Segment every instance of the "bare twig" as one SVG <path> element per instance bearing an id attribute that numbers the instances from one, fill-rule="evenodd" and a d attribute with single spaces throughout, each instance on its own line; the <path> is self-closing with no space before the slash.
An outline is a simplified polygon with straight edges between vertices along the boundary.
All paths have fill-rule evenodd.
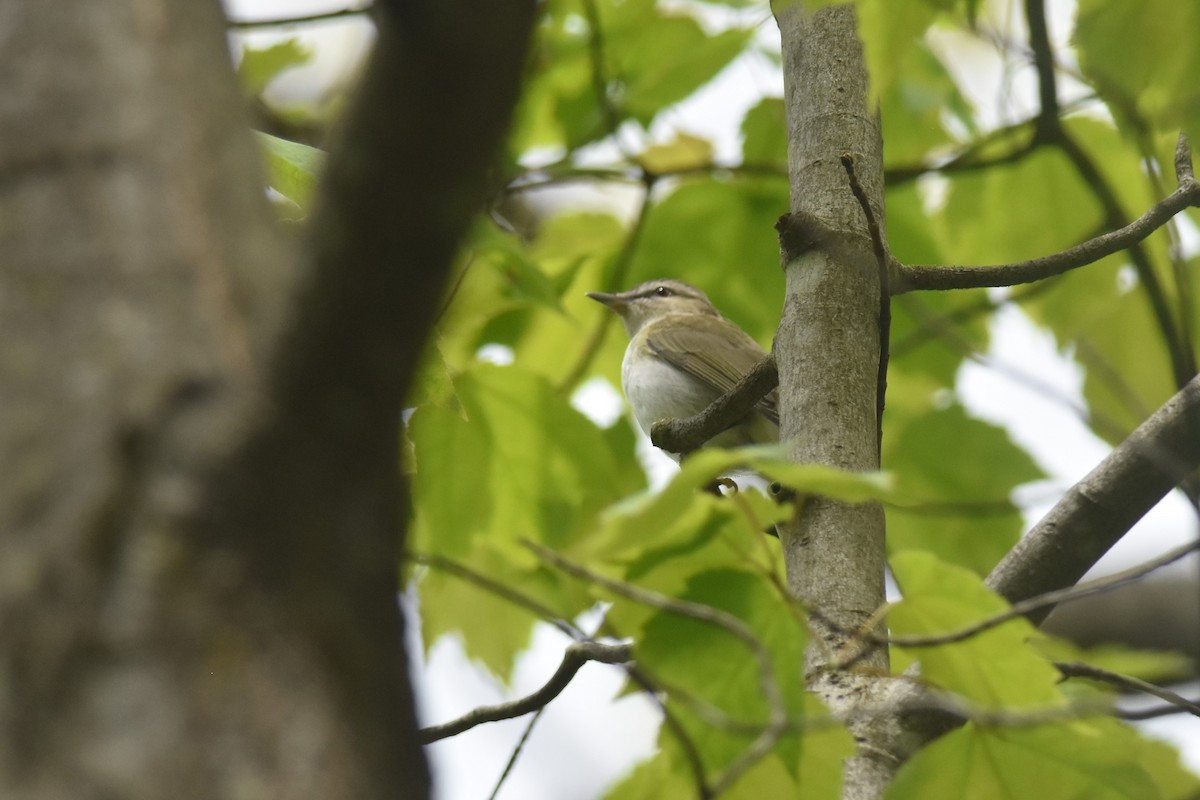
<path id="1" fill-rule="evenodd" d="M 890 357 L 897 360 L 928 342 L 939 340 L 944 332 L 958 325 L 993 312 L 1009 304 L 1016 304 L 1045 292 L 1056 284 L 1052 279 L 1027 285 L 1000 298 L 993 298 L 983 294 L 976 300 L 944 313 L 937 313 L 924 309 L 920 310 L 921 318 L 917 327 L 906 335 L 892 343 Z M 917 295 L 911 294 L 900 302 L 904 303 L 911 302 Z"/>
<path id="2" fill-rule="evenodd" d="M 409 558 L 415 562 L 450 573 L 533 613 L 544 621 L 549 622 L 577 642 L 585 643 L 591 641 L 585 632 L 558 617 L 556 612 L 508 585 L 494 580 L 460 563 L 443 557 L 423 554 L 410 554 Z M 647 674 L 630 660 L 622 665 L 629 678 L 642 689 L 663 715 L 663 723 L 678 742 L 688 763 L 697 786 L 697 796 L 703 800 L 712 796 L 706 778 L 704 766 L 695 743 L 675 715 L 665 704 L 659 695 L 659 689 Z M 613 638 L 621 638 L 616 633 Z"/>
<path id="3" fill-rule="evenodd" d="M 711 785 L 711 796 L 715 797 L 733 785 L 746 771 L 770 752 L 789 726 L 788 717 L 770 655 L 764 644 L 742 620 L 720 609 L 694 602 L 668 597 L 646 589 L 605 577 L 567 559 L 549 549 L 529 540 L 523 540 L 523 544 L 545 562 L 566 573 L 603 588 L 621 597 L 649 607 L 691 618 L 721 628 L 739 640 L 750 650 L 758 665 L 760 689 L 768 705 L 768 722 L 762 734 Z"/>
<path id="4" fill-rule="evenodd" d="M 687 418 L 658 421 L 652 427 L 650 437 L 654 445 L 668 452 L 686 454 L 697 449 L 710 439 L 743 419 L 752 412 L 756 404 L 776 388 L 778 384 L 778 374 L 773 356 L 768 355 L 740 379 L 730 391 L 715 400 L 700 413 Z"/>
<path id="5" fill-rule="evenodd" d="M 1040 377 L 1018 367 L 982 353 L 960 332 L 946 321 L 948 317 L 936 315 L 925 307 L 919 295 L 910 295 L 897 301 L 921 322 L 922 326 L 939 333 L 944 344 L 964 357 L 1018 384 L 1063 407 L 1100 434 L 1114 440 L 1123 438 L 1128 435 L 1128 428 L 1120 425 L 1112 418 L 1093 409 L 1088 409 L 1062 391 L 1056 388 Z"/>
<path id="6" fill-rule="evenodd" d="M 1123 690 L 1146 693 L 1164 700 L 1185 712 L 1200 717 L 1200 705 L 1187 699 L 1176 693 L 1135 677 L 1114 672 L 1081 662 L 1061 662 L 1055 661 L 1055 665 L 1066 678 L 1085 678 L 1105 682 Z"/>
<path id="7" fill-rule="evenodd" d="M 964 698 L 928 691 L 920 703 L 904 707 L 904 711 L 934 711 L 949 715 L 965 722 L 970 722 L 980 728 L 1023 728 L 1076 720 L 1098 716 L 1110 716 L 1113 712 L 1112 704 L 1108 700 L 1078 702 L 1043 707 L 1015 709 L 993 708 L 982 708 Z"/>
<path id="8" fill-rule="evenodd" d="M 645 183 L 645 173 L 643 168 L 635 166 L 599 167 L 582 167 L 566 162 L 527 171 L 511 178 L 502 190 L 505 195 L 587 181 L 632 184 Z M 761 163 L 746 163 L 734 164 L 717 162 L 654 172 L 656 179 L 684 178 L 692 176 L 731 177 L 757 177 L 786 178 L 786 170 L 776 165 Z"/>
<path id="9" fill-rule="evenodd" d="M 587 635 L 577 627 L 561 618 L 560 614 L 536 600 L 506 584 L 502 583 L 474 570 L 462 563 L 440 556 L 418 553 L 409 553 L 408 558 L 414 562 L 448 573 L 529 611 L 544 621 L 552 625 L 570 638 L 578 642 L 588 641 Z"/>
<path id="10" fill-rule="evenodd" d="M 1059 107 L 1056 84 L 1055 65 L 1052 46 L 1049 37 L 1043 0 L 1025 0 L 1025 12 L 1028 26 L 1030 46 L 1033 52 L 1034 63 L 1038 78 L 1039 99 L 1040 111 L 1037 123 L 1037 134 L 1039 139 L 1051 135 L 1059 129 Z"/>
<path id="11" fill-rule="evenodd" d="M 698 620 L 725 630 L 744 644 L 758 662 L 760 683 L 765 698 L 773 709 L 783 710 L 782 698 L 775 676 L 769 653 L 760 639 L 741 619 L 723 610 L 703 604 L 671 597 L 637 586 L 608 578 L 565 558 L 554 551 L 530 540 L 522 540 L 523 545 L 546 563 L 563 572 L 603 588 L 619 596 L 645 606 Z"/>
<path id="12" fill-rule="evenodd" d="M 991 158 L 981 158 L 977 156 L 978 146 L 969 147 L 943 163 L 938 164 L 901 166 L 885 169 L 885 182 L 888 187 L 893 187 L 910 182 L 928 173 L 946 174 L 958 174 L 984 170 L 1017 162 L 1025 158 L 1037 150 L 1041 143 L 1035 138 L 1031 137 L 1026 141 L 1007 152 Z M 979 144 L 990 143 L 990 138 Z M 1020 123 L 1023 127 L 1029 123 Z"/>
<path id="13" fill-rule="evenodd" d="M 1187 710 L 1174 703 L 1168 703 L 1141 709 L 1123 709 L 1119 708 L 1113 713 L 1120 719 L 1128 721 L 1140 721 L 1185 713 L 1189 713 Z"/>
<path id="14" fill-rule="evenodd" d="M 1129 257 L 1158 326 L 1169 355 L 1176 387 L 1181 388 L 1197 371 L 1192 343 L 1182 336 L 1178 325 L 1171 312 L 1171 306 L 1149 256 L 1138 240 L 1128 245 Z M 1119 228 L 1126 218 L 1116 193 L 1104 176 L 1096 162 L 1076 140 L 1062 131 L 1057 143 L 1090 188 L 1104 210 L 1106 227 Z M 1180 184 L 1176 192 L 1156 204 L 1161 207 L 1182 191 L 1192 193 L 1192 205 L 1196 205 L 1200 186 L 1193 182 Z M 1120 229 L 1125 230 L 1145 219 L 1147 214 L 1140 219 Z"/>
<path id="15" fill-rule="evenodd" d="M 879 282 L 880 300 L 878 324 L 880 341 L 877 384 L 877 448 L 882 451 L 883 418 L 886 402 L 886 392 L 890 349 L 891 305 L 889 263 L 886 246 L 880 227 L 868 198 L 856 175 L 852 155 L 847 152 L 840 155 L 840 161 L 846 173 L 853 193 L 865 216 L 877 263 Z"/>
<path id="16" fill-rule="evenodd" d="M 853 637 L 831 668 L 846 669 L 859 661 L 874 648 L 882 645 L 915 648 L 940 646 L 966 640 L 1019 617 L 1032 617 L 1037 612 L 1057 605 L 1113 590 L 1139 579 L 1200 549 L 1200 542 L 1189 542 L 1140 565 L 1082 584 L 1052 591 L 1015 603 L 1004 611 L 951 631 L 933 634 L 907 635 L 884 635 L 873 633 L 873 624 L 856 631 L 841 630 L 842 633 Z M 810 616 L 830 626 L 835 624 L 816 609 L 809 609 Z"/>
<path id="17" fill-rule="evenodd" d="M 1200 183 L 1193 180 L 1182 184 L 1170 195 L 1154 205 L 1138 219 L 1119 229 L 1102 235 L 1058 253 L 1012 264 L 973 267 L 951 266 L 896 265 L 897 278 L 892 290 L 895 295 L 917 290 L 940 290 L 1011 286 L 1045 279 L 1090 264 L 1142 241 L 1185 208 L 1200 204 Z"/>
<path id="18" fill-rule="evenodd" d="M 1174 164 L 1178 183 L 1182 185 L 1195 180 L 1191 148 L 1187 137 L 1181 132 L 1177 142 Z"/>
<path id="19" fill-rule="evenodd" d="M 374 8 L 369 4 L 364 6 L 350 7 L 321 13 L 299 16 L 270 19 L 245 20 L 237 19 L 227 19 L 229 29 L 242 30 L 271 27 L 277 27 L 319 22 L 371 14 Z"/>
<path id="20" fill-rule="evenodd" d="M 711 787 L 707 781 L 706 770 L 697 746 L 672 709 L 667 706 L 660 694 L 660 688 L 646 672 L 634 663 L 627 663 L 624 669 L 632 681 L 638 685 L 655 704 L 663 715 L 663 723 L 680 745 L 696 786 L 698 800 L 708 800 L 713 796 Z"/>
<path id="21" fill-rule="evenodd" d="M 1135 581 L 1200 549 L 1200 542 L 1193 541 L 1172 549 L 1158 557 L 1128 569 L 1082 584 L 1047 592 L 1015 603 L 1006 611 L 955 631 L 944 634 L 927 636 L 893 636 L 886 639 L 890 644 L 909 647 L 924 647 L 961 641 L 1012 619 L 1023 616 L 1031 616 L 1033 612 L 1049 609 L 1059 604 L 1110 591 Z"/>
<path id="22" fill-rule="evenodd" d="M 575 642 L 568 646 L 557 670 L 541 688 L 525 697 L 509 702 L 476 708 L 459 718 L 450 722 L 421 729 L 419 733 L 420 741 L 426 744 L 459 734 L 480 724 L 518 717 L 543 708 L 563 691 L 585 663 L 592 661 L 609 664 L 623 664 L 632 658 L 632 644 L 611 645 L 592 641 Z"/>
<path id="23" fill-rule="evenodd" d="M 545 710 L 545 705 L 535 712 L 526 725 L 521 737 L 516 744 L 505 766 L 497 780 L 489 796 L 489 800 L 496 800 L 500 790 L 512 772 L 519 757 L 523 751 L 535 726 L 540 719 Z"/>

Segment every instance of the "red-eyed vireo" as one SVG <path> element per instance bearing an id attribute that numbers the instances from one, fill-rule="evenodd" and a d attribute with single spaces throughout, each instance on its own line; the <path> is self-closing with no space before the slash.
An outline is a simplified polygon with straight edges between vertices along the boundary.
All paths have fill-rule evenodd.
<path id="1" fill-rule="evenodd" d="M 639 426 L 648 434 L 656 421 L 693 416 L 727 392 L 767 354 L 745 331 L 722 317 L 703 291 L 674 279 L 648 281 L 622 293 L 587 293 L 620 316 L 631 339 L 622 362 L 622 387 Z M 779 437 L 777 389 L 762 399 L 750 415 L 710 440 L 708 444 L 723 447 L 777 442 Z"/>

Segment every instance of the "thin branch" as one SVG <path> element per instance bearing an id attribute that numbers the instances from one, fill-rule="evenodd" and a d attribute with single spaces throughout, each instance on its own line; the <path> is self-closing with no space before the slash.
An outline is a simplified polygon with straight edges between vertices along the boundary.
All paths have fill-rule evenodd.
<path id="1" fill-rule="evenodd" d="M 494 580 L 458 562 L 438 556 L 410 553 L 409 558 L 415 562 L 450 573 L 533 613 L 579 643 L 590 641 L 588 635 L 573 625 L 559 618 L 555 611 L 509 586 Z M 664 704 L 658 694 L 658 690 L 648 676 L 632 662 L 624 663 L 625 672 L 632 681 L 642 688 L 663 714 L 664 724 L 680 744 L 697 785 L 700 800 L 711 797 L 711 790 L 706 779 L 704 766 L 695 743 L 671 710 Z M 614 633 L 613 638 L 622 638 Z"/>
<path id="2" fill-rule="evenodd" d="M 1192 343 L 1183 338 L 1172 314 L 1169 302 L 1147 253 L 1141 246 L 1139 238 L 1128 247 L 1130 259 L 1159 328 L 1170 357 L 1173 377 L 1177 388 L 1182 388 L 1197 371 Z M 1115 228 L 1121 225 L 1125 215 L 1115 192 L 1104 177 L 1095 161 L 1074 138 L 1061 131 L 1057 143 L 1104 208 L 1106 226 Z M 1159 203 L 1164 204 L 1182 190 L 1191 189 L 1196 192 L 1197 182 L 1179 184 L 1177 192 Z M 1197 205 L 1195 197 L 1190 205 Z"/>
<path id="3" fill-rule="evenodd" d="M 1027 285 L 1000 298 L 994 299 L 984 294 L 976 300 L 944 313 L 936 313 L 921 309 L 922 318 L 916 328 L 902 338 L 892 343 L 890 357 L 897 360 L 928 342 L 938 340 L 946 330 L 990 313 L 1010 304 L 1018 304 L 1027 299 L 1040 295 L 1055 285 L 1053 279 Z M 900 303 L 910 303 L 917 295 L 913 294 L 902 299 Z"/>
<path id="4" fill-rule="evenodd" d="M 1038 79 L 1040 113 L 1038 119 L 1038 138 L 1050 134 L 1059 129 L 1059 108 L 1056 84 L 1055 65 L 1052 46 L 1050 42 L 1043 0 L 1025 0 L 1025 10 L 1031 47 Z"/>
<path id="5" fill-rule="evenodd" d="M 1128 428 L 1120 425 L 1113 419 L 1097 411 L 1088 409 L 1043 379 L 1020 368 L 983 354 L 961 333 L 925 307 L 918 294 L 900 298 L 899 303 L 920 320 L 923 326 L 935 329 L 941 334 L 941 341 L 949 347 L 959 352 L 964 358 L 985 367 L 1042 396 L 1062 406 L 1099 433 L 1113 440 L 1121 439 L 1128 435 Z M 1034 292 L 1031 288 L 1021 296 L 1026 297 Z"/>
<path id="6" fill-rule="evenodd" d="M 696 450 L 707 441 L 745 418 L 763 398 L 778 386 L 778 374 L 773 356 L 768 355 L 740 379 L 730 391 L 713 401 L 707 408 L 692 417 L 658 421 L 652 427 L 650 437 L 654 445 L 668 452 L 686 454 Z"/>
<path id="7" fill-rule="evenodd" d="M 964 145 L 952 156 L 940 163 L 915 164 L 894 166 L 885 169 L 885 184 L 889 187 L 896 187 L 930 173 L 944 175 L 974 172 L 1019 162 L 1047 144 L 1037 133 L 1043 116 L 1039 115 L 995 129 Z M 1018 134 L 1026 134 L 1026 138 L 999 155 L 984 157 L 979 155 L 1007 137 L 1014 137 Z M 1068 113 L 1095 101 L 1094 97 L 1086 96 L 1058 106 L 1061 113 Z"/>
<path id="8" fill-rule="evenodd" d="M 758 662 L 760 684 L 764 696 L 774 712 L 783 708 L 783 703 L 770 655 L 765 646 L 752 630 L 739 618 L 723 610 L 703 604 L 671 597 L 627 583 L 608 578 L 565 558 L 556 552 L 528 539 L 520 542 L 545 563 L 567 574 L 603 588 L 619 596 L 644 606 L 695 619 L 725 630 L 744 644 Z"/>
<path id="9" fill-rule="evenodd" d="M 1135 677 L 1114 672 L 1081 662 L 1061 662 L 1055 661 L 1055 665 L 1066 678 L 1085 678 L 1105 682 L 1124 690 L 1149 694 L 1176 706 L 1182 711 L 1200 717 L 1200 704 L 1191 701 L 1176 693 Z"/>
<path id="10" fill-rule="evenodd" d="M 1185 709 L 1174 703 L 1169 703 L 1142 709 L 1117 709 L 1114 714 L 1120 719 L 1127 721 L 1141 721 L 1179 714 L 1188 713 Z"/>
<path id="11" fill-rule="evenodd" d="M 520 738 L 514 748 L 502 772 L 498 778 L 489 796 L 489 800 L 495 800 L 504 784 L 512 772 L 519 757 L 524 750 L 535 726 L 545 711 L 545 706 L 537 710 L 528 722 Z"/>
<path id="12" fill-rule="evenodd" d="M 588 641 L 587 635 L 577 627 L 561 618 L 560 614 L 547 606 L 509 586 L 474 570 L 459 562 L 439 556 L 434 555 L 411 552 L 407 556 L 411 561 L 448 573 L 529 611 L 577 642 Z"/>
<path id="13" fill-rule="evenodd" d="M 906 706 L 901 710 L 906 713 L 915 711 L 926 712 L 934 711 L 950 715 L 964 722 L 970 722 L 980 728 L 1023 728 L 1077 720 L 1097 716 L 1110 716 L 1113 711 L 1111 701 L 1089 701 L 1034 708 L 1011 709 L 999 708 L 982 708 L 966 699 L 939 693 L 928 692 L 921 702 Z"/>
<path id="14" fill-rule="evenodd" d="M 913 265 L 895 264 L 896 280 L 892 288 L 893 295 L 918 290 L 942 290 L 1010 286 L 1042 280 L 1090 264 L 1142 241 L 1184 209 L 1200 204 L 1200 183 L 1193 179 L 1180 185 L 1176 191 L 1153 206 L 1138 219 L 1119 229 L 1102 235 L 1053 255 L 1010 264 L 973 267 Z"/>
<path id="15" fill-rule="evenodd" d="M 638 166 L 615 167 L 580 167 L 567 162 L 530 170 L 513 177 L 502 190 L 505 195 L 586 181 L 593 181 L 634 184 L 644 183 L 647 170 Z M 654 177 L 658 179 L 684 178 L 694 176 L 787 178 L 786 169 L 774 164 L 748 162 L 736 164 L 716 162 L 655 172 Z"/>
<path id="16" fill-rule="evenodd" d="M 924 647 L 942 645 L 962 641 L 1018 617 L 1029 616 L 1034 612 L 1054 607 L 1059 604 L 1110 591 L 1135 581 L 1200 549 L 1200 542 L 1193 541 L 1175 548 L 1156 558 L 1122 571 L 1086 583 L 1051 591 L 1014 603 L 1005 611 L 959 629 L 941 634 L 925 635 L 876 637 L 879 641 L 875 643 L 906 647 Z"/>
<path id="17" fill-rule="evenodd" d="M 476 708 L 455 720 L 442 724 L 421 729 L 418 734 L 423 745 L 456 735 L 484 723 L 504 720 L 521 716 L 543 708 L 563 691 L 585 663 L 592 661 L 608 664 L 622 664 L 632 659 L 632 644 L 610 645 L 592 641 L 574 642 L 568 646 L 557 670 L 541 688 L 522 698 L 504 703 Z"/>
<path id="18" fill-rule="evenodd" d="M 676 739 L 682 749 L 696 786 L 698 800 L 709 800 L 713 795 L 711 787 L 707 780 L 705 767 L 697 746 L 672 709 L 669 708 L 660 696 L 660 690 L 651 677 L 634 663 L 627 663 L 625 667 L 627 675 L 635 683 L 651 698 L 663 715 L 663 723 Z"/>
<path id="19" fill-rule="evenodd" d="M 523 544 L 545 562 L 568 574 L 586 581 L 634 602 L 663 611 L 688 617 L 721 628 L 742 642 L 751 652 L 757 662 L 760 689 L 769 707 L 769 722 L 762 734 L 712 784 L 711 796 L 715 797 L 733 785 L 746 771 L 770 752 L 789 726 L 788 717 L 769 652 L 761 641 L 745 623 L 734 615 L 714 607 L 670 597 L 626 583 L 610 579 L 568 560 L 551 550 L 529 540 L 523 540 Z"/>
<path id="20" fill-rule="evenodd" d="M 1041 521 L 1006 555 L 987 578 L 987 585 L 1013 603 L 1072 585 L 1120 538 L 1173 488 L 1187 479 L 1200 463 L 1200 376 L 1196 377 L 1161 407 L 1082 480 L 1075 484 Z M 1051 605 L 1027 615 L 1036 623 L 1048 615 Z"/>
<path id="21" fill-rule="evenodd" d="M 373 13 L 373 5 L 366 5 L 307 15 L 270 19 L 243 20 L 235 19 L 227 19 L 227 24 L 230 29 L 239 30 L 248 30 L 260 28 L 275 27 L 321 22 L 350 17 L 357 17 Z"/>
<path id="22" fill-rule="evenodd" d="M 989 158 L 981 158 L 977 156 L 978 146 L 973 146 L 962 151 L 942 164 L 918 165 L 894 167 L 885 170 L 885 184 L 892 188 L 912 181 L 926 174 L 935 173 L 943 175 L 965 173 L 985 170 L 1018 162 L 1036 151 L 1041 144 L 1036 138 L 1032 138 L 1002 155 Z M 1022 126 L 1030 124 L 1026 122 Z"/>
<path id="23" fill-rule="evenodd" d="M 883 418 L 886 402 L 886 392 L 890 349 L 891 305 L 889 263 L 886 246 L 879 224 L 866 193 L 860 183 L 856 174 L 852 155 L 847 152 L 841 154 L 840 161 L 846 173 L 851 189 L 865 216 L 877 263 L 880 298 L 878 323 L 879 331 L 879 349 L 876 397 L 877 417 L 876 423 L 877 437 L 877 450 L 882 451 Z"/>
<path id="24" fill-rule="evenodd" d="M 1195 180 L 1191 147 L 1187 138 L 1182 132 L 1178 137 L 1174 162 L 1177 180 L 1180 186 Z"/>

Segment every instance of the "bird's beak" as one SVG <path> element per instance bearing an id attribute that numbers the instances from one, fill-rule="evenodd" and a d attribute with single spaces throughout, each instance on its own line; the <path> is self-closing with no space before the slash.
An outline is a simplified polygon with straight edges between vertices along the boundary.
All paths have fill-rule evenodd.
<path id="1" fill-rule="evenodd" d="M 627 301 L 621 294 L 598 292 L 587 292 L 587 296 L 599 302 L 613 310 L 618 311 L 627 305 Z"/>

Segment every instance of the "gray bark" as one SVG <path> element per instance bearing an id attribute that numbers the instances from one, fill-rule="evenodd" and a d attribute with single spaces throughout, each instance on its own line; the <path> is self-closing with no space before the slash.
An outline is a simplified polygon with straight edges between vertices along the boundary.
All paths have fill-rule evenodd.
<path id="1" fill-rule="evenodd" d="M 217 3 L 107 0 L 49 3 L 0 2 L 0 345 L 0 796 L 29 798 L 426 797 L 429 780 L 416 733 L 396 591 L 405 495 L 397 464 L 398 415 L 457 241 L 469 220 L 515 96 L 534 5 L 447 2 L 381 4 L 379 46 L 331 169 L 310 257 L 290 250 L 276 234 L 227 51 Z"/>
<path id="2" fill-rule="evenodd" d="M 828 7 L 810 15 L 800 3 L 790 3 L 776 11 L 783 44 L 791 190 L 791 225 L 802 228 L 807 247 L 798 247 L 783 233 L 787 294 L 774 350 L 780 378 L 782 438 L 789 443 L 794 461 L 828 464 L 853 471 L 878 468 L 876 397 L 880 346 L 879 322 L 880 296 L 879 270 L 863 210 L 855 198 L 840 158 L 848 152 L 877 219 L 882 220 L 882 146 L 878 117 L 869 109 L 867 76 L 852 6 Z M 887 652 L 880 648 L 862 661 L 856 671 L 827 671 L 823 669 L 851 632 L 866 622 L 883 601 L 884 520 L 878 504 L 850 505 L 823 498 L 808 498 L 797 520 L 780 530 L 790 589 L 830 622 L 810 620 L 815 640 L 806 659 L 807 686 L 848 721 L 861 746 L 845 767 L 845 798 L 879 798 L 898 761 L 888 750 L 895 738 L 889 721 L 876 715 L 870 720 L 855 711 L 877 705 L 878 679 L 865 673 L 887 670 Z"/>

